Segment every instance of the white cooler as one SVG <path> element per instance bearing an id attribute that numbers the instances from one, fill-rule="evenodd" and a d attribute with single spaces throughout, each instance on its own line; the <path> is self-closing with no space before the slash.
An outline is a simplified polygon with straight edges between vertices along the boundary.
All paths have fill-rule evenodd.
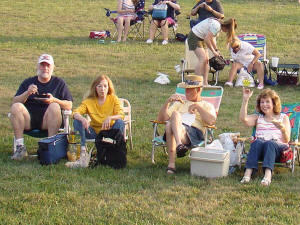
<path id="1" fill-rule="evenodd" d="M 198 148 L 193 148 L 190 153 L 191 169 L 191 175 L 200 176 L 211 178 L 213 178 L 227 176 L 228 174 L 230 159 L 230 152 L 225 150 L 209 149 L 205 149 L 202 147 L 196 147 Z"/>

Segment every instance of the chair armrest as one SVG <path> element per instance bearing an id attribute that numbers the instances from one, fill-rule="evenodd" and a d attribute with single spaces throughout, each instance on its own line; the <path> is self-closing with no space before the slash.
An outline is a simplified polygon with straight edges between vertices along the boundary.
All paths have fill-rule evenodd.
<path id="1" fill-rule="evenodd" d="M 166 124 L 166 121 L 150 120 L 150 122 L 160 124 Z"/>
<path id="2" fill-rule="evenodd" d="M 214 129 L 218 129 L 217 128 L 215 125 L 205 125 L 204 128 Z"/>
<path id="3" fill-rule="evenodd" d="M 251 141 L 252 139 L 252 137 L 237 137 L 236 140 L 238 142 L 242 142 Z"/>
<path id="4" fill-rule="evenodd" d="M 289 142 L 289 145 L 298 146 L 296 147 L 300 146 L 300 142 L 296 141 L 292 141 L 294 142 Z"/>

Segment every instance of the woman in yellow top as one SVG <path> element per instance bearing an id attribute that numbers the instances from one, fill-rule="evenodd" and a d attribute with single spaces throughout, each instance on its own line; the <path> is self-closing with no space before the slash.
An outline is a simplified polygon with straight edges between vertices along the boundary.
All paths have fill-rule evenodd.
<path id="1" fill-rule="evenodd" d="M 69 164 L 70 167 L 87 167 L 90 159 L 90 155 L 86 153 L 85 142 L 86 144 L 86 138 L 90 139 L 94 139 L 101 130 L 116 129 L 120 129 L 123 134 L 125 126 L 123 119 L 124 119 L 124 114 L 118 98 L 115 94 L 115 92 L 113 84 L 109 77 L 103 75 L 96 78 L 93 82 L 90 88 L 90 92 L 88 96 L 74 112 L 73 115 L 74 120 L 73 125 L 75 131 L 79 131 L 81 138 L 81 154 L 80 159 L 75 162 Z M 92 121 L 87 120 L 83 115 L 88 114 Z"/>

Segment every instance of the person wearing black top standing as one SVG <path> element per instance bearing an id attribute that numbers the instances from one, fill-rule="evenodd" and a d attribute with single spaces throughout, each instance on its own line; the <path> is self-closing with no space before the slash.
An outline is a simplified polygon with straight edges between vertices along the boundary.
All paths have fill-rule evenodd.
<path id="1" fill-rule="evenodd" d="M 62 123 L 62 117 L 61 110 L 72 110 L 72 96 L 66 84 L 62 79 L 52 75 L 54 68 L 54 61 L 52 55 L 44 54 L 38 58 L 37 72 L 37 76 L 28 78 L 23 81 L 20 86 L 12 101 L 10 120 L 14 131 L 15 138 L 16 150 L 11 158 L 14 160 L 20 160 L 27 156 L 27 151 L 24 142 L 23 135 L 24 131 L 28 131 L 36 129 L 48 131 L 48 136 L 52 136 L 57 133 Z"/>
<path id="2" fill-rule="evenodd" d="M 198 19 L 196 20 L 191 20 L 190 22 L 190 26 L 191 28 L 198 23 L 210 17 L 218 19 L 222 19 L 224 18 L 224 14 L 222 5 L 221 5 L 220 1 L 216 0 L 201 0 L 195 5 L 191 11 L 191 15 L 195 17 L 198 13 Z"/>

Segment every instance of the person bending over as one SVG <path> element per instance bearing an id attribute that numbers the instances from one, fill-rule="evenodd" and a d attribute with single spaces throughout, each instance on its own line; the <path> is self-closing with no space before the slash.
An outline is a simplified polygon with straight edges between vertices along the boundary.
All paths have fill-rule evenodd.
<path id="1" fill-rule="evenodd" d="M 169 161 L 167 169 L 167 173 L 172 174 L 176 172 L 175 166 L 176 152 L 178 157 L 183 157 L 188 150 L 188 146 L 198 146 L 204 139 L 204 131 L 205 133 L 204 125 L 213 125 L 216 120 L 216 114 L 214 106 L 212 104 L 202 100 L 201 97 L 203 79 L 201 76 L 191 75 L 187 75 L 185 82 L 179 83 L 177 87 L 185 88 L 185 94 L 186 100 L 183 100 L 180 95 L 175 94 L 168 98 L 167 100 L 161 108 L 159 112 L 157 120 L 160 121 L 167 121 L 165 133 L 165 138 L 169 155 Z"/>
<path id="2" fill-rule="evenodd" d="M 269 186 L 271 182 L 272 174 L 274 167 L 274 163 L 280 159 L 281 153 L 284 149 L 288 148 L 288 143 L 290 139 L 291 128 L 288 116 L 282 113 L 281 112 L 281 102 L 277 93 L 270 89 L 263 90 L 258 96 L 256 102 L 256 109 L 259 114 L 254 114 L 248 115 L 247 110 L 249 100 L 254 92 L 252 90 L 243 88 L 243 96 L 242 105 L 240 111 L 240 120 L 247 126 L 251 127 L 256 126 L 255 139 L 251 144 L 249 153 L 248 153 L 245 167 L 246 169 L 243 177 L 240 183 L 248 183 L 251 179 L 252 172 L 258 170 L 258 160 L 262 160 L 262 165 L 264 172 L 264 177 L 261 182 L 262 185 Z"/>
<path id="3" fill-rule="evenodd" d="M 90 159 L 90 155 L 86 151 L 86 138 L 91 139 L 95 139 L 97 135 L 101 130 L 116 129 L 120 129 L 123 134 L 125 128 L 124 117 L 124 113 L 119 100 L 115 93 L 114 85 L 108 76 L 102 75 L 96 78 L 91 84 L 90 91 L 88 97 L 84 100 L 82 102 L 78 108 L 74 110 L 73 115 L 74 120 L 73 125 L 75 131 L 78 131 L 81 137 L 81 153 L 80 157 L 77 161 L 73 162 L 67 162 L 66 166 L 74 168 L 76 167 L 80 167 L 84 168 L 88 166 Z M 85 116 L 83 115 L 88 115 L 90 118 L 90 122 Z"/>
<path id="4" fill-rule="evenodd" d="M 231 18 L 225 21 L 221 21 L 221 22 L 217 20 L 212 18 L 208 18 L 199 23 L 193 27 L 189 34 L 187 39 L 189 47 L 189 50 L 193 50 L 198 59 L 198 62 L 195 68 L 195 73 L 198 75 L 203 76 L 203 85 L 208 85 L 209 60 L 209 55 L 207 49 L 208 47 L 214 56 L 218 56 L 221 54 L 218 50 L 216 45 L 215 38 L 221 30 L 227 33 L 227 43 L 231 42 L 235 34 L 235 30 L 237 26 L 235 19 Z"/>
<path id="5" fill-rule="evenodd" d="M 14 160 L 20 160 L 27 156 L 27 151 L 24 142 L 23 135 L 24 131 L 30 131 L 36 129 L 48 131 L 48 136 L 52 136 L 56 134 L 61 126 L 62 122 L 62 117 L 61 110 L 72 110 L 72 96 L 66 84 L 62 79 L 55 76 L 52 76 L 54 68 L 54 61 L 52 56 L 47 54 L 43 54 L 38 58 L 37 71 L 37 76 L 28 78 L 23 81 L 20 86 L 12 101 L 10 120 L 14 131 L 15 138 L 16 150 L 11 158 Z"/>

